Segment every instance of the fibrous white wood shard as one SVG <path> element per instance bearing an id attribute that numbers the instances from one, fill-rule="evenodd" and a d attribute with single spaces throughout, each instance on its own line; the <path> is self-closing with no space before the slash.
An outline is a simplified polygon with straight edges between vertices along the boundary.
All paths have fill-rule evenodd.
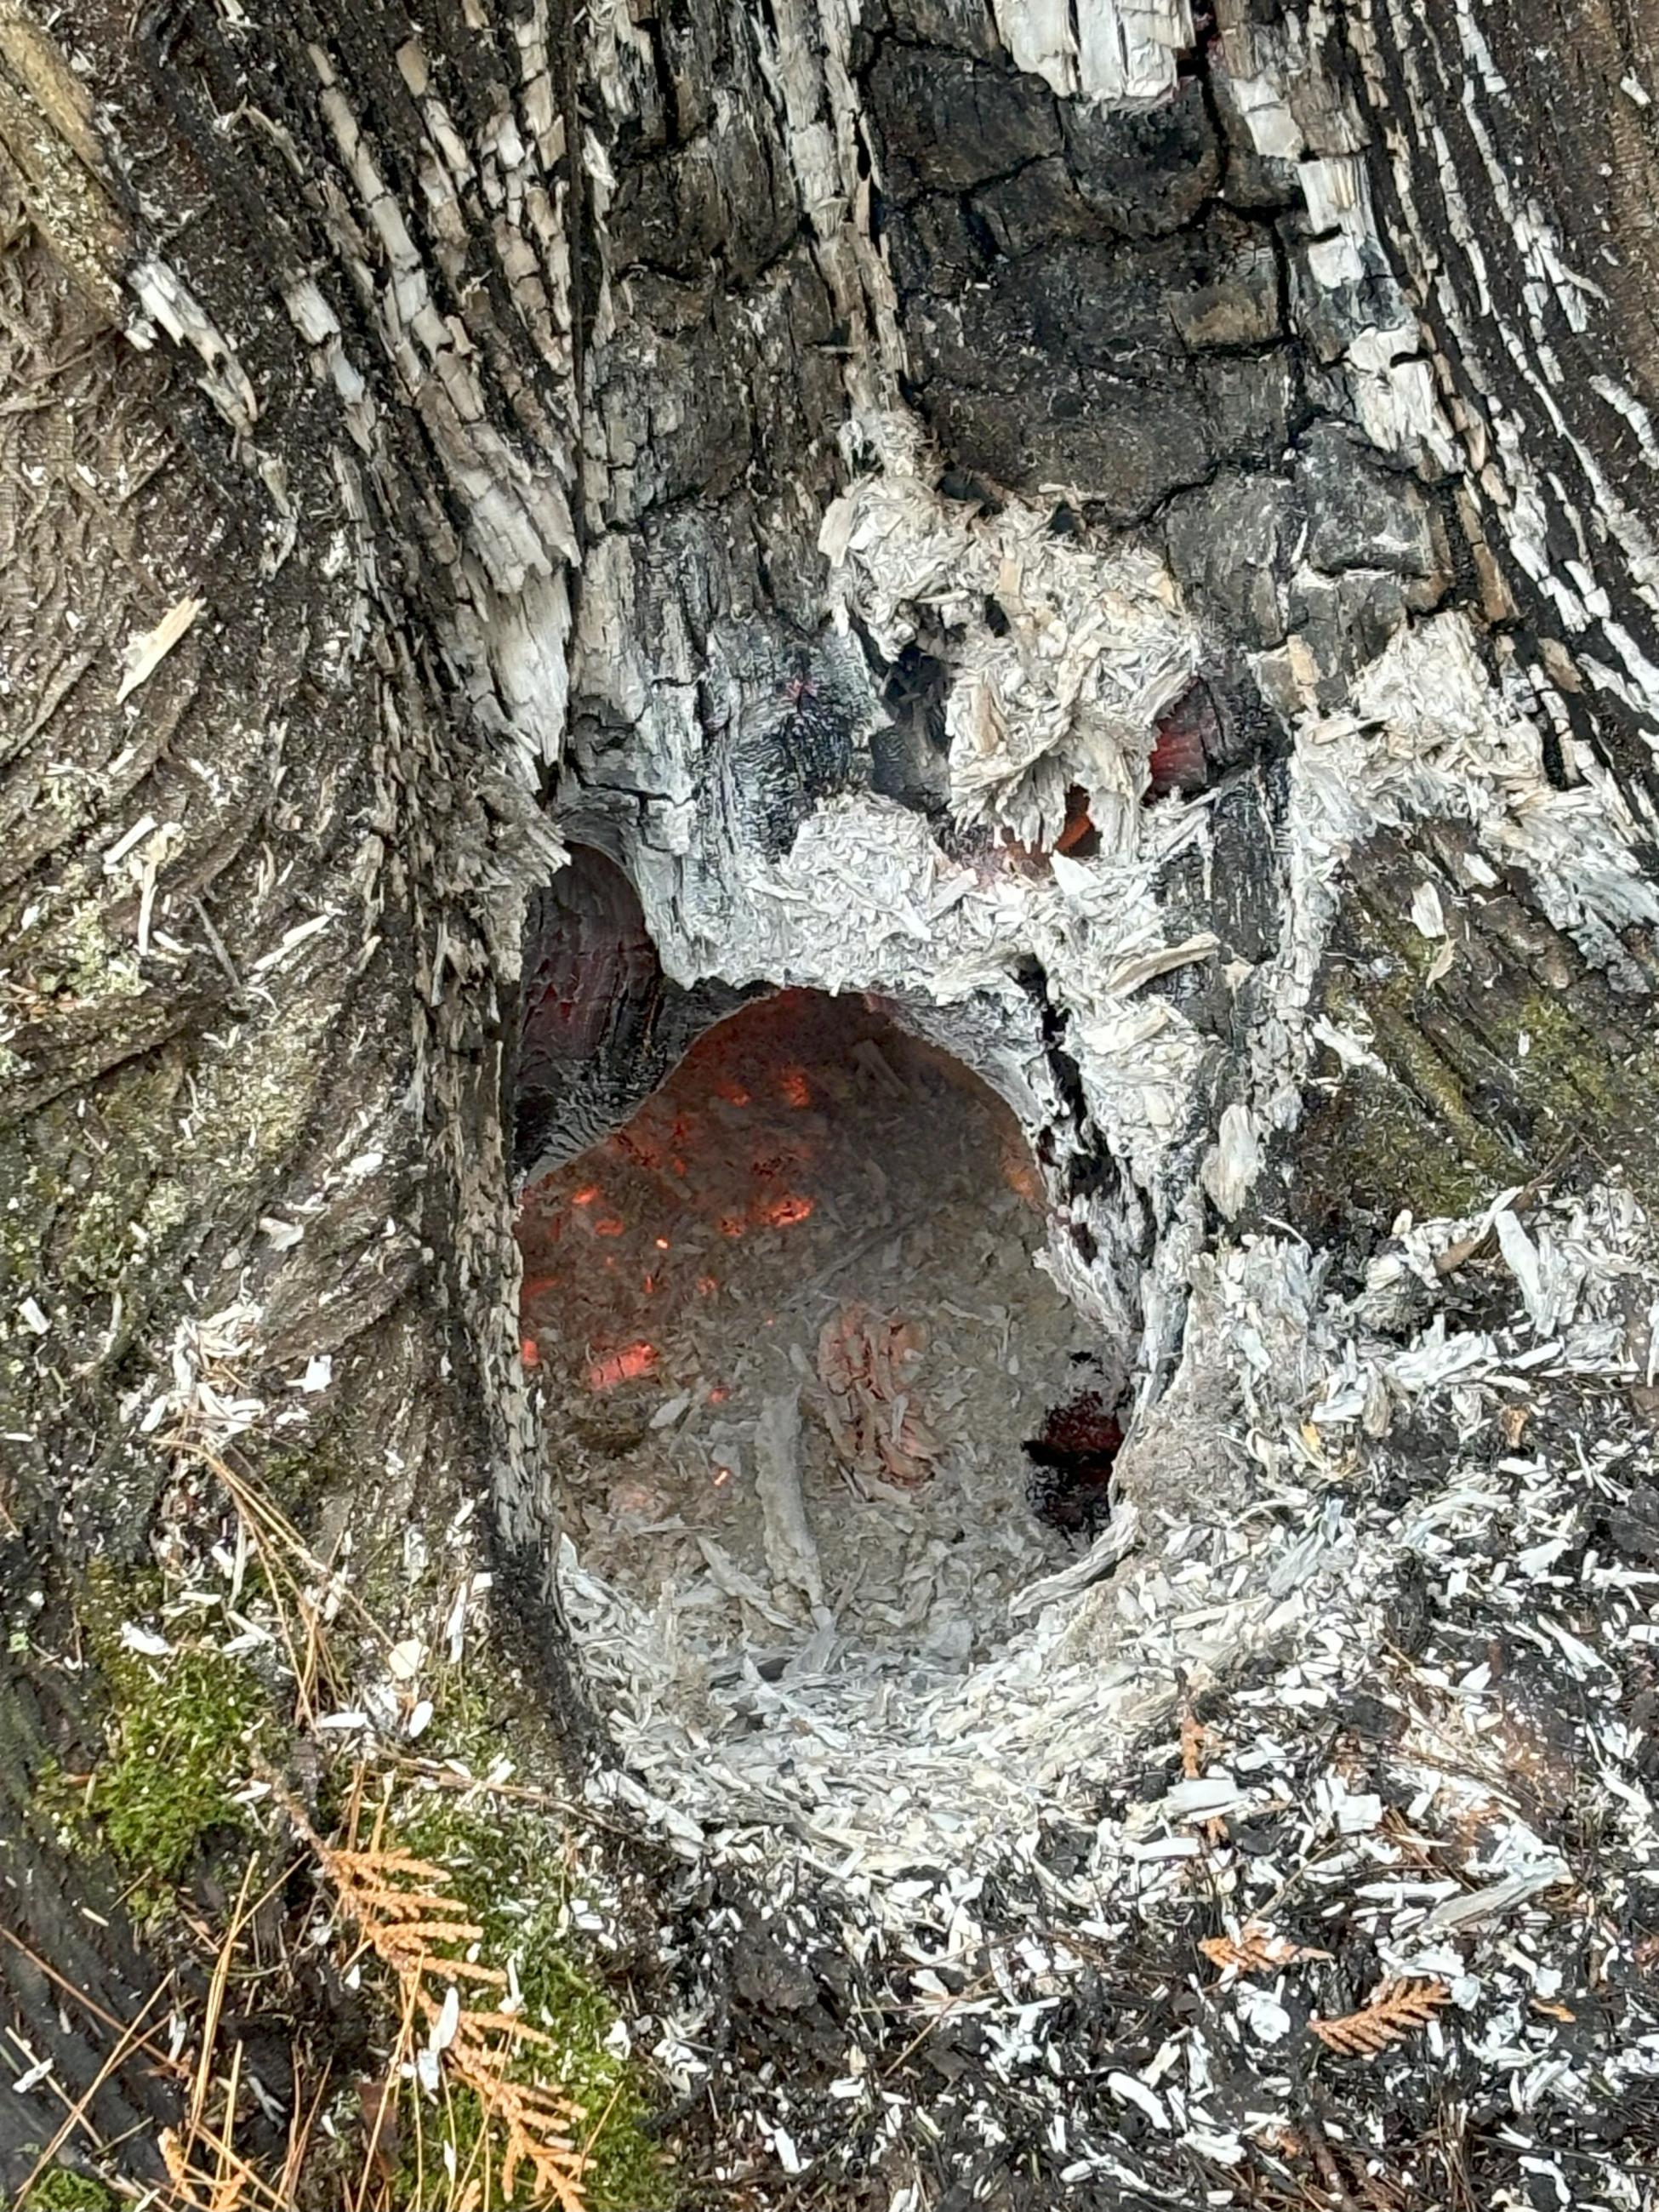
<path id="1" fill-rule="evenodd" d="M 1188 0 L 993 0 L 998 30 L 1017 66 L 1042 77 L 1056 93 L 1122 106 L 1150 105 L 1170 95 L 1176 82 L 1178 57 L 1194 44 L 1194 25 Z"/>
<path id="2" fill-rule="evenodd" d="M 1019 501 L 983 521 L 910 475 L 886 472 L 863 480 L 828 510 L 820 534 L 845 612 L 857 612 L 894 659 L 927 617 L 967 635 L 945 711 L 951 744 L 951 805 L 961 823 L 990 822 L 1024 843 L 1050 844 L 1065 823 L 1066 788 L 1079 784 L 1090 793 L 1093 823 L 1112 851 L 1131 851 L 1153 723 L 1184 688 L 1198 661 L 1198 638 L 1179 610 L 1172 578 L 1156 555 L 1129 542 L 1103 554 L 1054 538 L 1046 515 Z M 1001 608 L 1005 627 L 994 631 L 983 617 L 988 598 Z"/>

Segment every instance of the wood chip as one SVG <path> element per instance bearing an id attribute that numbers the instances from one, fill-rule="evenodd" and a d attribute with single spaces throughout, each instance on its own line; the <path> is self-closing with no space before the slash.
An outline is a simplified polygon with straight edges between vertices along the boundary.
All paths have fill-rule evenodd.
<path id="1" fill-rule="evenodd" d="M 174 603 L 151 631 L 130 641 L 124 652 L 125 671 L 117 693 L 116 704 L 120 704 L 149 678 L 194 623 L 207 604 L 204 599 L 189 597 Z"/>

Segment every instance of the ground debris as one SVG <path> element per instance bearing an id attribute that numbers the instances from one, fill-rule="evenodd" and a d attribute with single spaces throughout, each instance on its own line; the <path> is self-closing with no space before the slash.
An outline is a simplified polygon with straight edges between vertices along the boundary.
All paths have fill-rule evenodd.
<path id="1" fill-rule="evenodd" d="M 699 1765 L 661 1715 L 633 1725 L 635 1813 L 656 1824 L 694 1882 L 710 1863 L 769 1894 L 769 1934 L 814 1976 L 811 2044 L 789 2078 L 765 2075 L 787 2027 L 713 2058 L 709 2079 L 722 2112 L 748 2114 L 753 2180 L 799 2167 L 828 2202 L 880 2174 L 902 2203 L 915 2145 L 933 2145 L 969 2192 L 1024 2211 L 1151 2201 L 1204 2202 L 1389 2205 L 1530 2202 L 1528 2175 L 1559 2165 L 1585 2212 L 1639 2212 L 1641 2168 L 1659 2149 L 1659 1926 L 1650 1728 L 1659 1705 L 1648 1428 L 1633 1396 L 1626 1285 L 1654 1271 L 1647 1224 L 1622 1193 L 1540 1198 L 1528 1226 L 1551 1272 L 1556 1333 L 1540 1340 L 1520 1283 L 1498 1275 L 1474 1329 L 1431 1301 L 1459 1295 L 1434 1260 L 1478 1223 L 1410 1225 L 1346 1295 L 1297 1276 L 1289 1245 L 1223 1256 L 1213 1295 L 1188 1321 L 1188 1358 L 1202 1361 L 1211 1332 L 1262 1331 L 1285 1297 L 1315 1356 L 1298 1369 L 1261 1349 L 1238 1425 L 1249 1434 L 1250 1486 L 1209 1504 L 1194 1485 L 1161 1492 L 1122 1455 L 1116 1471 L 1142 1523 L 1141 1547 L 1089 1584 L 1068 1584 L 956 1692 L 934 1692 L 861 1729 L 830 1681 L 793 1694 L 786 1771 L 759 1731 Z M 1430 1292 L 1407 1334 L 1372 1330 L 1395 1269 Z M 680 2028 L 695 2047 L 719 2016 L 718 1926 L 710 1933 L 705 2024 Z M 569 1559 L 572 1603 L 597 1607 L 598 1592 Z M 1319 2083 L 1340 2068 L 1340 2124 Z M 701 1794 L 713 1764 L 724 1802 Z"/>
<path id="2" fill-rule="evenodd" d="M 1362 2009 L 1334 2020 L 1312 2019 L 1309 2024 L 1310 2032 L 1330 2048 L 1347 2056 L 1375 2056 L 1427 2024 L 1438 2008 L 1449 2002 L 1449 1991 L 1445 1983 L 1437 1980 L 1413 1981 L 1393 1978 L 1380 1984 Z"/>

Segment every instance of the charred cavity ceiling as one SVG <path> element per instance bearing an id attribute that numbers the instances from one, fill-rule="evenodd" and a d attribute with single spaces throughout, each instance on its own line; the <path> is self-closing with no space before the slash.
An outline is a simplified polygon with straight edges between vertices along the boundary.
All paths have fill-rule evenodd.
<path id="1" fill-rule="evenodd" d="M 679 984 L 665 972 L 635 890 L 618 865 L 590 846 L 573 845 L 568 864 L 532 903 L 527 923 L 523 1009 L 514 1077 L 515 1169 L 522 1183 L 550 1175 L 620 1130 L 709 1030 L 780 986 L 766 977 L 736 984 L 712 976 Z M 1028 957 L 1012 975 L 1016 994 L 1001 1011 L 938 1003 L 922 990 L 872 1000 L 901 1027 L 978 1072 L 1012 1108 L 1061 1205 L 1055 1219 L 1085 1276 L 1099 1258 L 1099 1244 L 1085 1218 L 1091 1206 L 1127 1203 L 1117 1168 L 1092 1122 L 1063 1012 L 1051 1001 L 1042 965 Z M 750 810 L 738 822 L 764 832 L 768 814 Z M 1020 1079 L 1016 1072 L 1022 1057 L 1042 1079 Z M 1016 864 L 1039 873 L 1042 862 L 1020 853 Z M 1121 1370 L 1125 1347 L 1116 1345 L 1112 1356 Z"/>

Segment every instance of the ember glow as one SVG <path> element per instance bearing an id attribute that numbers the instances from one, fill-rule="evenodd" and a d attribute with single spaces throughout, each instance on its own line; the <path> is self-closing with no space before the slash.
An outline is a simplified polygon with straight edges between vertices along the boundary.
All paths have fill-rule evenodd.
<path id="1" fill-rule="evenodd" d="M 1096 830 L 1089 810 L 1088 794 L 1080 786 L 1072 786 L 1066 793 L 1066 816 L 1063 828 L 1055 841 L 1054 851 L 1069 854 L 1087 845 L 1090 840 L 1096 839 Z"/>
<path id="2" fill-rule="evenodd" d="M 589 1389 L 597 1393 L 609 1390 L 626 1381 L 637 1379 L 655 1369 L 659 1357 L 655 1346 L 641 1340 L 591 1361 L 586 1374 Z"/>
<path id="3" fill-rule="evenodd" d="M 775 1272 L 798 1265 L 805 1285 L 834 1263 L 837 1237 L 872 1204 L 891 1204 L 879 1158 L 865 1169 L 850 1139 L 859 1116 L 872 1109 L 897 1124 L 939 1078 L 932 1048 L 890 1035 L 891 1016 L 859 994 L 820 1002 L 810 993 L 782 992 L 704 1036 L 630 1120 L 528 1194 L 520 1232 L 526 1261 L 521 1328 L 526 1367 L 537 1366 L 549 1404 L 643 1384 L 666 1401 L 700 1376 L 726 1377 L 700 1402 L 740 1405 L 726 1335 L 764 1345 L 804 1326 L 793 1314 L 769 1314 L 784 1285 Z M 986 1166 L 1036 1209 L 1043 1200 L 1036 1165 L 1012 1128 Z M 773 1271 L 763 1300 L 754 1286 Z"/>
<path id="4" fill-rule="evenodd" d="M 760 1218 L 769 1226 L 783 1227 L 794 1225 L 810 1218 L 816 1207 L 813 1199 L 799 1195 L 789 1195 L 763 1205 L 760 1209 Z"/>
<path id="5" fill-rule="evenodd" d="M 1006 1144 L 1001 1150 L 999 1163 L 1003 1182 L 1016 1195 L 1032 1206 L 1042 1204 L 1042 1193 L 1040 1180 L 1029 1156 L 1022 1147 Z"/>

